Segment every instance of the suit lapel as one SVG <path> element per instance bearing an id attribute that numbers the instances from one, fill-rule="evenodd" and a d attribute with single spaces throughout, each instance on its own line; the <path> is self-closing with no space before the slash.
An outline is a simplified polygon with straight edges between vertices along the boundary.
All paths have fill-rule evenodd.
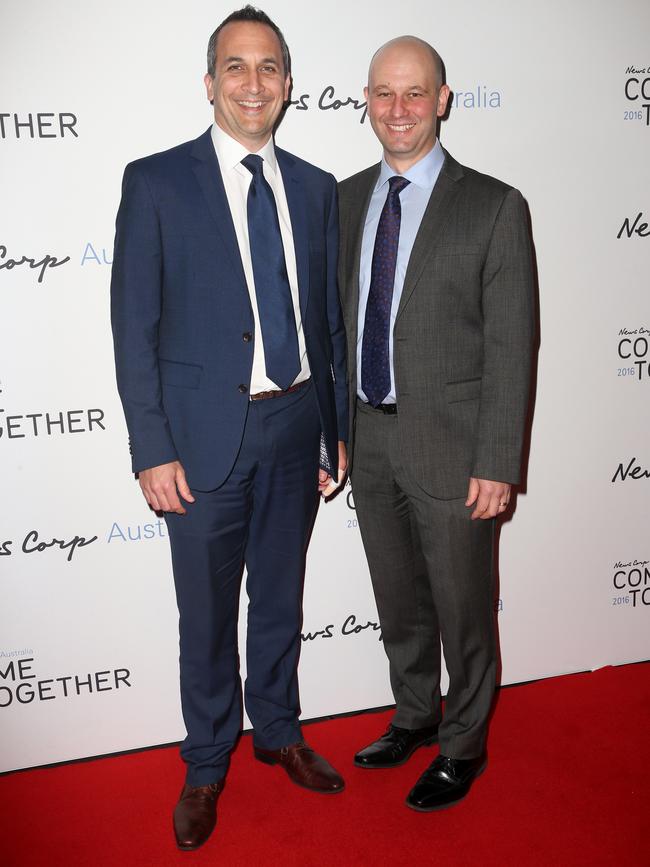
<path id="1" fill-rule="evenodd" d="M 356 346 L 358 330 L 358 318 L 360 275 L 360 265 L 363 236 L 367 214 L 374 187 L 379 176 L 381 163 L 369 168 L 360 179 L 358 194 L 355 198 L 350 210 L 346 227 L 342 227 L 342 231 L 349 231 L 349 240 L 347 245 L 348 257 L 345 274 L 351 273 L 352 277 L 349 285 L 353 294 L 344 307 L 350 311 L 350 318 L 347 326 L 355 338 L 352 344 Z"/>
<path id="2" fill-rule="evenodd" d="M 309 240 L 306 196 L 296 169 L 296 164 L 291 155 L 276 147 L 276 156 L 281 173 L 290 216 L 297 271 L 299 296 L 301 315 L 304 321 L 306 314 L 309 291 Z"/>
<path id="3" fill-rule="evenodd" d="M 246 287 L 246 282 L 237 239 L 216 153 L 212 141 L 210 128 L 205 133 L 195 140 L 192 147 L 191 154 L 194 159 L 193 170 L 206 201 L 217 230 L 227 254 L 237 275 Z"/>
<path id="4" fill-rule="evenodd" d="M 400 316 L 412 294 L 428 259 L 436 254 L 436 243 L 441 230 L 448 218 L 459 190 L 458 182 L 463 176 L 462 168 L 445 150 L 445 162 L 432 192 L 415 240 L 410 256 L 396 318 Z"/>

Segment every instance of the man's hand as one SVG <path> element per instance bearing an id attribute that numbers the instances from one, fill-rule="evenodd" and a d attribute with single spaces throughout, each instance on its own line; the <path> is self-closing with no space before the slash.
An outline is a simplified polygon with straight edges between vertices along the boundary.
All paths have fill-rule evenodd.
<path id="1" fill-rule="evenodd" d="M 343 441 L 338 441 L 338 468 L 339 478 L 342 478 L 347 470 L 347 452 L 346 443 Z"/>
<path id="2" fill-rule="evenodd" d="M 482 479 L 470 478 L 467 500 L 465 505 L 469 507 L 476 503 L 475 508 L 471 516 L 471 520 L 493 518 L 505 511 L 511 497 L 511 485 L 508 483 Z"/>
<path id="3" fill-rule="evenodd" d="M 338 477 L 340 481 L 343 478 L 347 469 L 347 451 L 345 442 L 341 441 L 338 441 Z M 322 494 L 332 481 L 332 476 L 322 469 L 319 469 L 318 491 Z"/>
<path id="4" fill-rule="evenodd" d="M 319 468 L 318 487 L 319 492 L 322 493 L 323 491 L 331 481 L 331 477 L 325 469 Z"/>
<path id="5" fill-rule="evenodd" d="M 180 462 L 175 461 L 144 470 L 139 473 L 139 483 L 145 498 L 152 509 L 156 511 L 173 512 L 181 515 L 186 514 L 186 510 L 182 504 L 180 498 L 190 503 L 196 502 L 187 483 L 184 470 Z"/>

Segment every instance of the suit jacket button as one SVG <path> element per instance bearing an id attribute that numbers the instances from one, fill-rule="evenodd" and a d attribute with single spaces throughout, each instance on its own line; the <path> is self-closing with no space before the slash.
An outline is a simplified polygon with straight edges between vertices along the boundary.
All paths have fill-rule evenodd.
<path id="1" fill-rule="evenodd" d="M 252 333 L 248 332 L 244 332 L 242 336 L 244 342 L 250 342 L 252 339 Z"/>
<path id="2" fill-rule="evenodd" d="M 248 390 L 246 385 L 242 384 L 241 383 L 238 387 L 238 391 L 242 394 L 245 394 Z"/>

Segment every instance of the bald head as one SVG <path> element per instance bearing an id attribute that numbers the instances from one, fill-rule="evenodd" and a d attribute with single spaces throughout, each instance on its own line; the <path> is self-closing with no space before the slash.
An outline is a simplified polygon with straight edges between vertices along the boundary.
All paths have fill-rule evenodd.
<path id="1" fill-rule="evenodd" d="M 406 58 L 421 62 L 429 66 L 437 89 L 443 84 L 443 64 L 440 55 L 429 43 L 417 37 L 409 35 L 404 35 L 393 39 L 387 42 L 378 49 L 373 56 L 370 63 L 368 75 L 369 85 L 373 78 L 373 73 L 380 61 L 394 62 Z"/>
<path id="2" fill-rule="evenodd" d="M 435 146 L 438 120 L 445 115 L 450 90 L 443 82 L 443 66 L 439 55 L 427 42 L 412 36 L 403 36 L 386 43 L 374 55 L 370 64 L 368 85 L 364 90 L 368 108 L 368 116 L 374 131 L 383 146 L 385 160 L 396 172 L 403 173 L 427 154 Z"/>

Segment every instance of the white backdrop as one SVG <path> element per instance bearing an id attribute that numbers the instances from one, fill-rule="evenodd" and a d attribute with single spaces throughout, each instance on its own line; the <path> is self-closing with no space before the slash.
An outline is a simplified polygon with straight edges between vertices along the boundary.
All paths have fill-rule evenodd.
<path id="1" fill-rule="evenodd" d="M 130 473 L 126 431 L 114 384 L 108 296 L 115 213 L 125 163 L 199 135 L 212 121 L 202 82 L 206 42 L 217 23 L 236 5 L 207 3 L 5 0 L 0 15 L 0 448 L 2 499 L 0 522 L 0 771 L 178 740 L 184 735 L 178 700 L 177 622 L 165 525 L 151 515 Z M 541 346 L 528 481 L 501 533 L 499 622 L 504 684 L 650 657 L 650 545 L 646 525 L 650 472 L 650 312 L 648 298 L 650 224 L 650 7 L 645 0 L 545 2 L 459 0 L 433 9 L 427 0 L 403 0 L 397 9 L 373 0 L 302 4 L 272 0 L 263 6 L 284 30 L 293 58 L 295 100 L 278 133 L 278 143 L 343 178 L 379 159 L 379 150 L 361 105 L 368 59 L 379 44 L 400 33 L 415 33 L 439 48 L 456 100 L 440 138 L 458 160 L 520 187 L 530 205 L 539 276 Z M 300 688 L 304 719 L 392 702 L 373 599 L 350 496 L 321 508 L 308 559 Z"/>

